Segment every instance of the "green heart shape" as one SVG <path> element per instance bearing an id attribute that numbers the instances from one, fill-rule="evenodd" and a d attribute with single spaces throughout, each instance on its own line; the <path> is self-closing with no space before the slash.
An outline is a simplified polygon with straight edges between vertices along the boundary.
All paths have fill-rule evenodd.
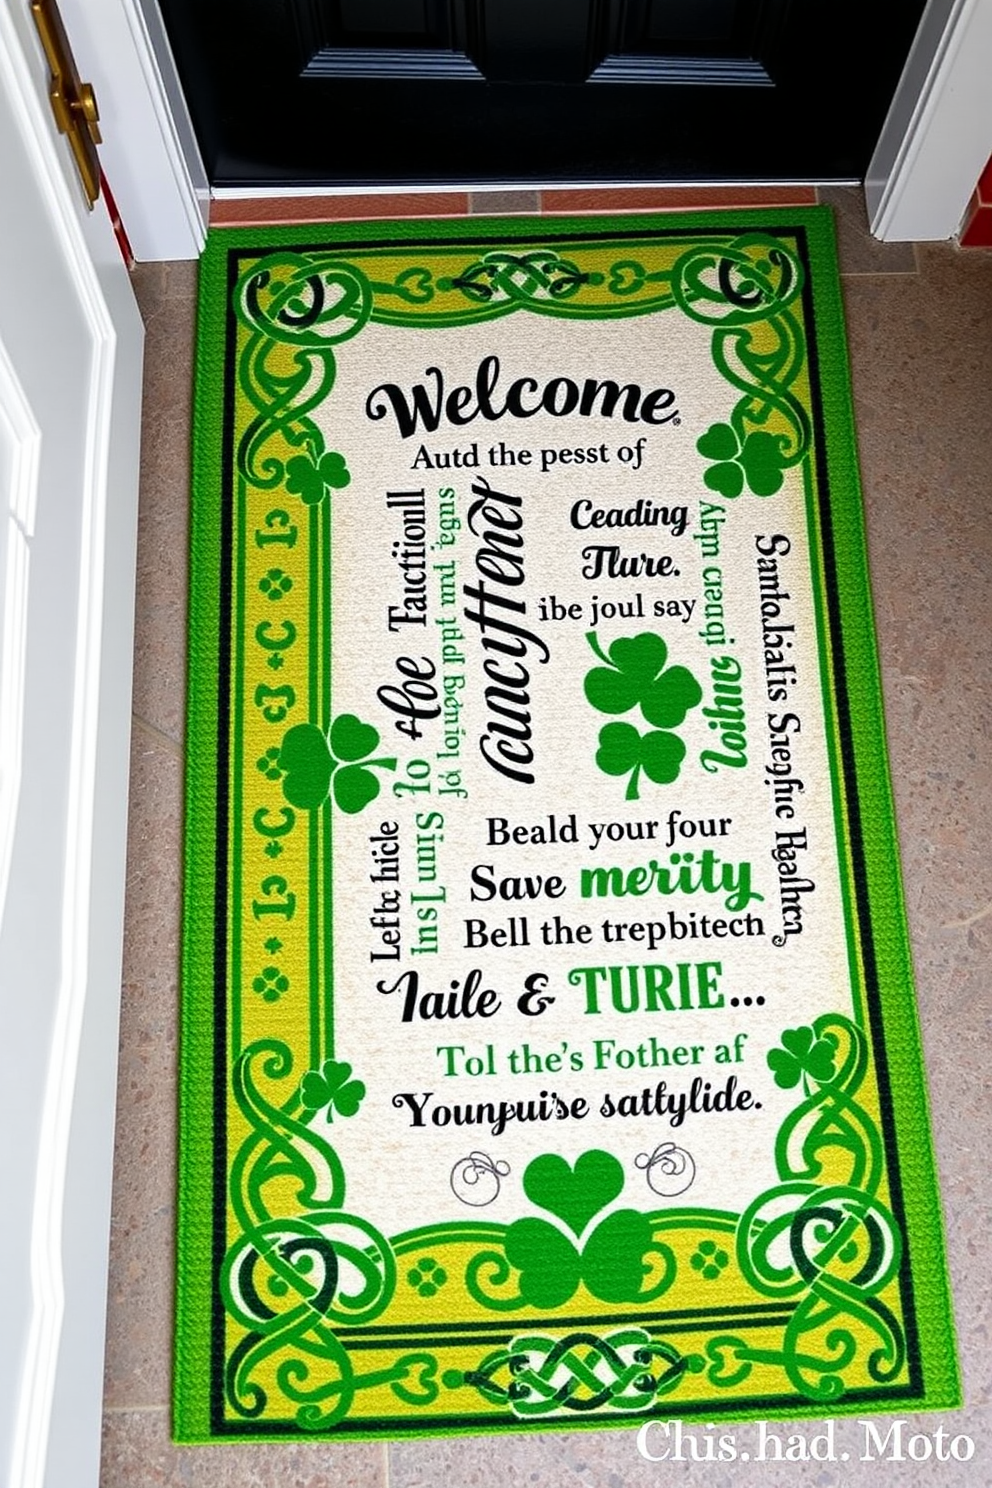
<path id="1" fill-rule="evenodd" d="M 377 748 L 380 742 L 380 735 L 372 725 L 361 722 L 354 714 L 344 714 L 338 716 L 332 724 L 330 732 L 330 748 L 336 758 L 341 761 L 353 762 L 365 758 Z"/>
<path id="2" fill-rule="evenodd" d="M 609 655 L 614 664 L 632 678 L 643 684 L 650 684 L 664 668 L 669 649 L 661 637 L 653 633 L 642 633 L 636 636 L 617 638 L 610 647 Z"/>
<path id="3" fill-rule="evenodd" d="M 554 1214 L 579 1237 L 593 1216 L 619 1195 L 624 1185 L 624 1172 L 621 1163 L 610 1153 L 594 1149 L 580 1155 L 573 1168 L 558 1154 L 543 1154 L 529 1164 L 523 1176 L 524 1191 L 532 1202 Z"/>
<path id="4" fill-rule="evenodd" d="M 788 1052 L 801 1061 L 807 1056 L 813 1046 L 814 1038 L 813 1028 L 807 1027 L 800 1027 L 795 1029 L 784 1030 L 781 1036 L 781 1043 Z"/>
<path id="5" fill-rule="evenodd" d="M 599 746 L 595 758 L 596 765 L 602 772 L 614 776 L 622 776 L 636 767 L 641 760 L 641 735 L 633 725 L 622 722 L 606 724 L 599 732 Z"/>
<path id="6" fill-rule="evenodd" d="M 741 450 L 740 459 L 752 491 L 759 496 L 774 495 L 781 487 L 783 483 L 781 450 L 778 441 L 770 433 L 759 431 L 748 435 Z"/>
<path id="7" fill-rule="evenodd" d="M 341 810 L 347 814 L 357 814 L 380 793 L 380 781 L 372 771 L 358 764 L 351 764 L 341 768 L 335 776 L 333 786 L 335 802 Z"/>
<path id="8" fill-rule="evenodd" d="M 703 474 L 704 482 L 709 488 L 727 499 L 734 499 L 740 495 L 744 486 L 744 472 L 738 463 L 727 462 L 710 466 Z"/>
<path id="9" fill-rule="evenodd" d="M 641 1292 L 645 1273 L 644 1256 L 651 1247 L 653 1240 L 651 1225 L 646 1216 L 636 1210 L 619 1210 L 607 1216 L 594 1230 L 582 1252 L 582 1278 L 590 1292 L 602 1301 L 610 1303 L 631 1303 L 637 1300 Z"/>
<path id="10" fill-rule="evenodd" d="M 641 761 L 645 774 L 656 784 L 673 783 L 678 776 L 686 753 L 686 745 L 678 735 L 663 731 L 654 731 L 643 736 L 641 743 Z"/>
<path id="11" fill-rule="evenodd" d="M 343 489 L 350 484 L 351 478 L 344 456 L 337 452 L 332 451 L 325 454 L 319 462 L 318 471 L 322 484 L 336 490 Z"/>
<path id="12" fill-rule="evenodd" d="M 278 767 L 286 773 L 282 783 L 285 797 L 290 804 L 302 809 L 316 809 L 327 799 L 331 776 L 335 766 L 324 733 L 314 724 L 300 724 L 291 728 L 284 736 L 278 758 Z"/>
<path id="13" fill-rule="evenodd" d="M 614 668 L 599 667 L 591 670 L 584 679 L 584 692 L 589 703 L 600 712 L 615 714 L 626 712 L 636 705 L 641 689 L 637 680 Z"/>
<path id="14" fill-rule="evenodd" d="M 702 690 L 692 673 L 683 666 L 673 666 L 666 671 L 651 688 L 647 689 L 641 699 L 641 710 L 645 720 L 658 728 L 676 728 L 684 721 L 688 711 L 702 701 Z"/>
<path id="15" fill-rule="evenodd" d="M 705 458 L 720 461 L 734 460 L 738 456 L 739 445 L 737 436 L 731 425 L 724 423 L 715 423 L 697 441 L 697 449 Z"/>
<path id="16" fill-rule="evenodd" d="M 504 1246 L 508 1263 L 521 1272 L 519 1284 L 521 1295 L 529 1305 L 540 1308 L 556 1308 L 569 1301 L 578 1287 L 581 1276 L 579 1256 L 574 1246 L 563 1234 L 545 1220 L 534 1218 L 525 1218 L 512 1223 L 506 1231 Z"/>

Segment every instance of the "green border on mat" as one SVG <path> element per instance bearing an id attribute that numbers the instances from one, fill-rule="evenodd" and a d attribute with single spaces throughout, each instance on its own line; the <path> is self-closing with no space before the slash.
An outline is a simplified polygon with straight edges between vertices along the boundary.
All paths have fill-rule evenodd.
<path id="1" fill-rule="evenodd" d="M 877 1019 L 867 1010 L 880 1081 L 886 1076 L 913 1282 L 918 1348 L 924 1371 L 922 1398 L 898 1401 L 899 1411 L 953 1409 L 961 1400 L 938 1192 L 885 740 L 877 648 L 872 615 L 844 323 L 832 215 L 826 207 L 785 208 L 623 216 L 472 218 L 322 224 L 211 231 L 201 266 L 196 373 L 191 540 L 185 866 L 183 925 L 174 1435 L 184 1443 L 247 1439 L 210 1429 L 211 1341 L 214 1276 L 211 1183 L 214 1165 L 213 1038 L 215 1026 L 213 893 L 217 788 L 220 557 L 218 540 L 224 495 L 225 360 L 229 333 L 228 252 L 315 244 L 429 243 L 435 237 L 466 242 L 495 230 L 505 239 L 554 240 L 579 231 L 617 234 L 648 229 L 803 227 L 807 235 L 814 321 L 810 342 L 817 359 L 831 503 L 836 589 L 863 859 L 878 982 Z M 480 1429 L 521 1431 L 639 1424 L 641 1417 L 561 1422 L 560 1418 Z M 771 1411 L 727 1409 L 721 1420 L 809 1418 L 817 1413 L 811 1401 Z M 872 1414 L 872 1399 L 831 1402 L 831 1415 Z M 327 1438 L 261 1432 L 252 1441 Z M 394 1436 L 437 1435 L 439 1430 L 412 1425 Z M 381 1438 L 381 1431 L 348 1431 L 348 1439 Z M 668 1400 L 666 1413 L 693 1419 Z M 481 1428 L 469 1426 L 444 1434 L 471 1434 Z"/>

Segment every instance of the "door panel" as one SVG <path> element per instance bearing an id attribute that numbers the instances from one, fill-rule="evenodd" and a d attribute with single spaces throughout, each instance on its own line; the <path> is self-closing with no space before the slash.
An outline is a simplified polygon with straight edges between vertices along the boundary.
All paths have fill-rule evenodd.
<path id="1" fill-rule="evenodd" d="M 864 0 L 496 0 L 218 0 L 163 0 L 163 8 L 214 185 L 239 186 L 368 185 L 836 179 L 863 175 L 923 8 L 923 0 L 875 0 L 870 42 L 866 41 Z"/>

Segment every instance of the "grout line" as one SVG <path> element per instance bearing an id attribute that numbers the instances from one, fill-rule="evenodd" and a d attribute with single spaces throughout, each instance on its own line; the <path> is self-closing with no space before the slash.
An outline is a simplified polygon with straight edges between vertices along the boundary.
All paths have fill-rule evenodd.
<path id="1" fill-rule="evenodd" d="M 168 1413 L 170 1408 L 168 1404 L 162 1405 L 118 1405 L 114 1406 L 104 1405 L 103 1410 L 103 1416 L 131 1414 L 143 1414 L 147 1415 L 161 1413 Z"/>
<path id="2" fill-rule="evenodd" d="M 883 269 L 849 270 L 841 267 L 840 272 L 841 278 L 872 279 L 885 279 L 901 277 L 919 277 L 919 268 L 909 269 Z"/>
<path id="3" fill-rule="evenodd" d="M 132 728 L 150 735 L 155 741 L 167 748 L 169 752 L 179 759 L 183 759 L 183 745 L 169 735 L 144 719 L 138 713 L 132 713 Z"/>
<path id="4" fill-rule="evenodd" d="M 382 1441 L 383 1461 L 383 1488 L 391 1488 L 391 1467 L 390 1444 L 389 1439 Z"/>

